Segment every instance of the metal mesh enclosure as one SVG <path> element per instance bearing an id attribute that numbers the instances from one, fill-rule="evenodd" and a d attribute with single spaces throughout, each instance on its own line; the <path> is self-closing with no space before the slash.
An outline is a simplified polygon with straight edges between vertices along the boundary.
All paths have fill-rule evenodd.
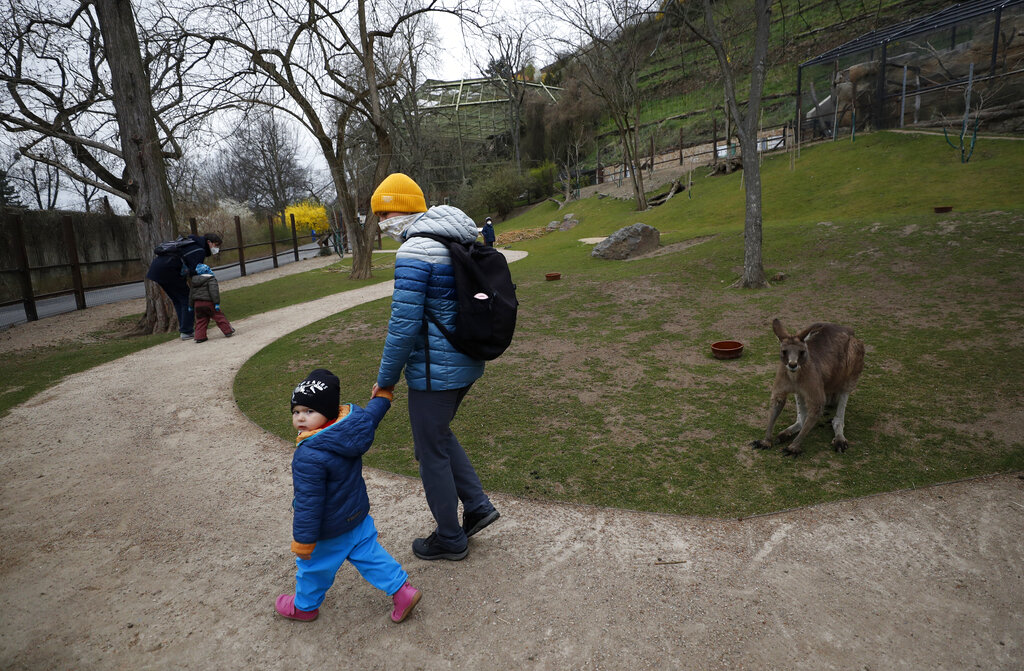
<path id="1" fill-rule="evenodd" d="M 1024 132 L 1024 0 L 978 0 L 960 3 L 939 12 L 865 34 L 800 65 L 798 77 L 797 108 L 802 138 L 833 137 L 858 130 L 906 127 L 946 127 L 960 124 L 969 115 L 971 124 L 992 132 Z"/>

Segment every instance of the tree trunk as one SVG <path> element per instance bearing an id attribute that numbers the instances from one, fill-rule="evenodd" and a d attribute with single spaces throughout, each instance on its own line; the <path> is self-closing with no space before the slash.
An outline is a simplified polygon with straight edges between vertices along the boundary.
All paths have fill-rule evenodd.
<path id="1" fill-rule="evenodd" d="M 622 131 L 623 159 L 623 163 L 630 171 L 630 179 L 637 205 L 637 211 L 643 211 L 647 209 L 646 195 L 643 188 L 642 173 L 633 149 L 628 129 Z"/>
<path id="2" fill-rule="evenodd" d="M 174 226 L 174 211 L 166 176 L 164 160 L 154 118 L 148 74 L 143 65 L 131 0 L 94 0 L 103 40 L 105 57 L 110 70 L 114 105 L 118 124 L 128 186 L 129 203 L 136 216 L 138 241 L 143 258 L 147 258 L 155 245 L 172 237 Z M 146 311 L 136 328 L 141 333 L 159 333 L 177 329 L 177 322 L 172 304 L 156 283 L 146 280 Z"/>
<path id="3" fill-rule="evenodd" d="M 377 216 L 373 212 L 367 211 L 365 224 L 357 231 L 358 235 L 353 238 L 362 251 L 361 255 L 355 253 L 354 245 L 352 279 L 363 279 L 371 277 L 372 263 L 372 250 L 379 229 Z M 376 127 L 378 155 L 374 173 L 373 186 L 379 185 L 390 173 L 392 143 L 386 128 L 382 125 Z"/>
<path id="4" fill-rule="evenodd" d="M 756 133 L 744 133 L 741 139 L 741 157 L 746 200 L 744 234 L 744 259 L 743 274 L 737 286 L 744 288 L 762 288 L 768 286 L 762 263 L 762 201 L 760 168 Z"/>

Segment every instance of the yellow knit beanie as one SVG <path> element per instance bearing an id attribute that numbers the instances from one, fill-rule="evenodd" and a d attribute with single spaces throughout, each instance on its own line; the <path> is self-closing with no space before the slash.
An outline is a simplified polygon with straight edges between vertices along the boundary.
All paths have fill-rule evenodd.
<path id="1" fill-rule="evenodd" d="M 393 173 L 384 179 L 374 192 L 371 198 L 371 210 L 376 214 L 391 212 L 413 213 L 426 212 L 427 208 L 422 190 L 413 179 L 402 173 Z"/>

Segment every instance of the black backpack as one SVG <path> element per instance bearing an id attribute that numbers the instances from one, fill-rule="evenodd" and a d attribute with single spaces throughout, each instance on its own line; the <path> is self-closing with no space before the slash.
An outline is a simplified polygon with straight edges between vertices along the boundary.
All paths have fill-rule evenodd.
<path id="1" fill-rule="evenodd" d="M 175 255 L 180 255 L 185 248 L 196 243 L 190 238 L 179 236 L 176 240 L 163 242 L 153 248 L 154 255 L 162 256 Z"/>
<path id="2" fill-rule="evenodd" d="M 433 315 L 426 311 L 427 318 L 434 323 L 456 350 L 472 358 L 480 360 L 493 360 L 502 354 L 510 344 L 515 330 L 518 302 L 506 259 L 497 249 L 476 242 L 464 244 L 443 236 L 429 233 L 418 233 L 409 237 L 427 237 L 445 245 L 449 252 L 453 269 L 458 310 L 454 331 L 450 331 Z"/>

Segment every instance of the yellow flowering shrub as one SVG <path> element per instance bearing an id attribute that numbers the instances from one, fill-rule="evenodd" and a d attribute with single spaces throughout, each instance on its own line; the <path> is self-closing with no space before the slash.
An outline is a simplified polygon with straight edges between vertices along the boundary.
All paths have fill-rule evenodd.
<path id="1" fill-rule="evenodd" d="M 315 229 L 322 233 L 329 227 L 328 215 L 323 204 L 313 201 L 302 201 L 287 207 L 285 213 L 286 225 L 290 227 L 292 214 L 294 216 L 297 233 L 303 233 Z"/>

